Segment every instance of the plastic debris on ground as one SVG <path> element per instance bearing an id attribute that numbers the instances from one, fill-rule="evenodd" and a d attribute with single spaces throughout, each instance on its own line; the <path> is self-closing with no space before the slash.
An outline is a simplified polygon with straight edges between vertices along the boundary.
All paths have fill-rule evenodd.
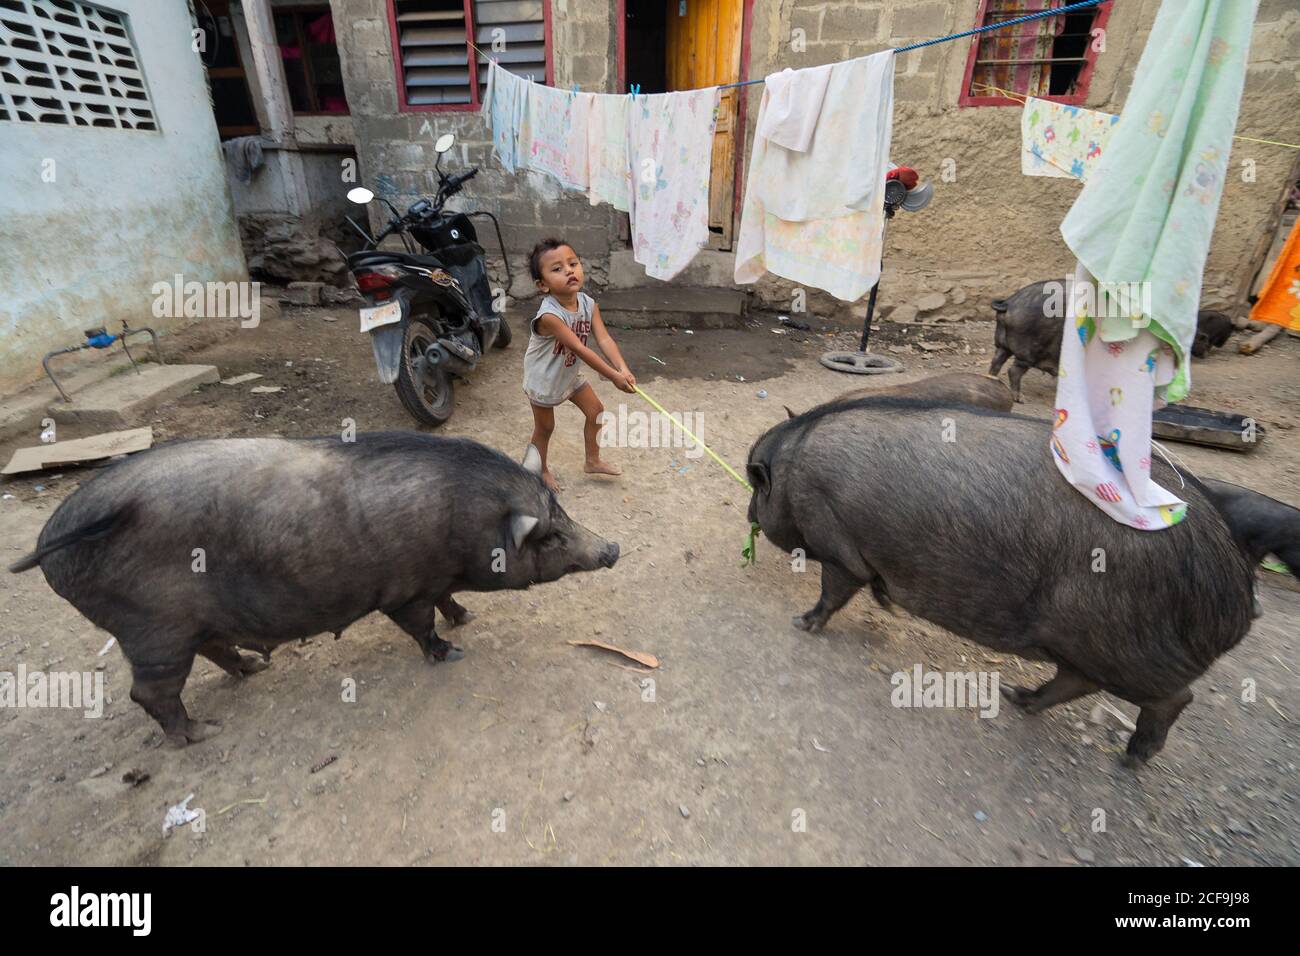
<path id="1" fill-rule="evenodd" d="M 184 800 L 168 809 L 163 822 L 163 830 L 164 836 L 168 835 L 170 830 L 175 827 L 184 825 L 198 818 L 200 813 L 187 807 L 189 803 L 195 796 L 191 792 Z"/>

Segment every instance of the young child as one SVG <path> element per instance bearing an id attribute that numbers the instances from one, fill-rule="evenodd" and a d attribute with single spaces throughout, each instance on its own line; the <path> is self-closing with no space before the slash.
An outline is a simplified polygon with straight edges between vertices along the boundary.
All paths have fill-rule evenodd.
<path id="1" fill-rule="evenodd" d="M 571 400 L 584 414 L 585 472 L 594 474 L 621 475 L 621 469 L 601 460 L 598 439 L 603 404 L 580 374 L 579 359 L 623 391 L 634 394 L 635 379 L 603 323 L 598 306 L 582 289 L 584 278 L 582 263 L 574 249 L 563 240 L 551 238 L 539 242 L 529 255 L 529 271 L 543 297 L 531 326 L 531 334 L 524 360 L 524 390 L 532 406 L 534 428 L 531 441 L 541 454 L 543 482 L 554 491 L 561 490 L 547 463 L 548 443 L 554 428 L 554 407 Z M 591 335 L 603 356 L 586 345 Z"/>

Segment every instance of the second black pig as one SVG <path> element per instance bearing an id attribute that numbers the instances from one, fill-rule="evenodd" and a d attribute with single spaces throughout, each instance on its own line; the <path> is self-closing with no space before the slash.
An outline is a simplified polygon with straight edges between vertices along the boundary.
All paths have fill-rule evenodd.
<path id="1" fill-rule="evenodd" d="M 1014 358 L 1008 377 L 1014 400 L 1021 403 L 1021 381 L 1026 371 L 1034 367 L 1053 376 L 1057 374 L 1064 324 L 1065 294 L 1066 284 L 1061 280 L 1043 280 L 1023 287 L 1005 299 L 993 300 L 992 306 L 996 314 L 994 341 L 995 351 L 989 370 L 990 375 L 997 376 L 1007 361 Z M 1198 314 L 1197 327 L 1192 353 L 1196 358 L 1204 358 L 1211 348 L 1222 347 L 1232 333 L 1232 322 L 1225 313 L 1202 309 Z"/>

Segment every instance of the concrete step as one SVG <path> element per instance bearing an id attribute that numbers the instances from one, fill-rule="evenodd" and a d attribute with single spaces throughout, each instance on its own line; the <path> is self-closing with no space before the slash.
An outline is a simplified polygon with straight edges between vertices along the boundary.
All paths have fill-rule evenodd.
<path id="1" fill-rule="evenodd" d="M 735 256 L 733 252 L 705 249 L 699 251 L 687 267 L 672 280 L 672 284 L 691 287 L 747 289 L 734 283 Z M 648 276 L 643 265 L 634 260 L 632 249 L 620 249 L 611 252 L 609 260 L 607 287 L 611 289 L 646 288 L 660 287 L 664 284 L 661 280 Z"/>
<path id="2" fill-rule="evenodd" d="M 34 441 L 42 430 L 41 421 L 48 416 L 48 407 L 51 402 L 60 400 L 60 395 L 48 378 L 44 377 L 16 394 L 0 399 L 0 443 L 24 434 Z M 115 351 L 105 355 L 95 352 L 90 355 L 85 353 L 57 358 L 52 364 L 60 383 L 70 395 L 130 367 L 130 360 L 122 352 Z"/>
<path id="3" fill-rule="evenodd" d="M 624 328 L 651 328 L 672 326 L 691 329 L 709 329 L 742 327 L 748 296 L 743 292 L 729 289 L 686 287 L 671 285 L 629 289 L 608 289 L 596 299 L 606 325 Z"/>
<path id="4" fill-rule="evenodd" d="M 71 402 L 55 401 L 47 410 L 58 424 L 71 424 L 104 430 L 125 428 L 139 423 L 143 416 L 162 403 L 188 393 L 200 385 L 219 381 L 220 377 L 217 367 L 209 365 L 164 365 L 142 364 L 138 375 L 133 371 L 125 371 L 73 393 Z"/>

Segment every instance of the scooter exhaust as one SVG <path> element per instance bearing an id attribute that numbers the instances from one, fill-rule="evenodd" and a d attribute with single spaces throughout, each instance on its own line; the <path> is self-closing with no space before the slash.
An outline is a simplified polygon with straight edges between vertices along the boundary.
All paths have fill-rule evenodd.
<path id="1" fill-rule="evenodd" d="M 473 351 L 458 343 L 445 339 L 440 339 L 425 350 L 424 357 L 427 363 L 434 368 L 443 369 L 452 374 L 463 375 L 471 371 L 477 363 Z"/>

